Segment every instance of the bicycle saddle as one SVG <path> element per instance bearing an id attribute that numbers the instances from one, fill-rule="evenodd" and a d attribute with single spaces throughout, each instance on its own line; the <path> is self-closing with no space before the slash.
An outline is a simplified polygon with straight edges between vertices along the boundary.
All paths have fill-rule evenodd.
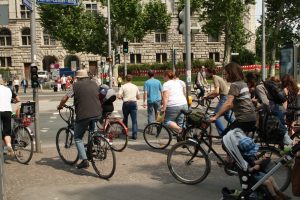
<path id="1" fill-rule="evenodd" d="M 179 111 L 185 115 L 188 115 L 192 113 L 192 110 L 188 110 L 182 109 L 183 110 Z"/>

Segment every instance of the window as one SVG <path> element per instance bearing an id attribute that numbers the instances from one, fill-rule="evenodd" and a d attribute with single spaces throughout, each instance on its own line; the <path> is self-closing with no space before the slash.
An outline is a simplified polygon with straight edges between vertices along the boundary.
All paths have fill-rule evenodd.
<path id="1" fill-rule="evenodd" d="M 215 61 L 216 62 L 220 62 L 220 56 L 219 52 L 210 52 L 209 55 L 209 59 L 211 59 Z"/>
<path id="2" fill-rule="evenodd" d="M 195 42 L 195 34 L 191 34 L 191 42 Z M 186 36 L 182 35 L 182 42 L 185 43 L 185 37 Z"/>
<path id="3" fill-rule="evenodd" d="M 55 45 L 56 43 L 55 39 L 52 38 L 48 33 L 49 32 L 44 31 L 43 33 L 44 45 Z"/>
<path id="4" fill-rule="evenodd" d="M 93 3 L 89 4 L 86 4 L 86 11 L 94 14 L 97 14 L 97 4 Z"/>
<path id="5" fill-rule="evenodd" d="M 24 28 L 22 31 L 22 45 L 26 46 L 31 45 L 30 34 L 30 29 L 28 28 Z"/>
<path id="6" fill-rule="evenodd" d="M 219 35 L 215 35 L 209 34 L 208 37 L 208 42 L 219 42 Z"/>
<path id="7" fill-rule="evenodd" d="M 11 67 L 12 66 L 12 62 L 11 57 L 0 57 L 0 66 L 3 67 Z"/>
<path id="8" fill-rule="evenodd" d="M 11 46 L 12 39 L 11 37 L 11 33 L 9 29 L 3 28 L 1 29 L 0 30 L 0 46 Z"/>
<path id="9" fill-rule="evenodd" d="M 186 53 L 183 53 L 183 61 L 187 60 L 186 59 Z M 193 57 L 194 57 L 192 52 L 191 55 L 191 61 L 193 61 Z"/>
<path id="10" fill-rule="evenodd" d="M 156 53 L 156 62 L 158 63 L 162 63 L 167 62 L 167 53 Z"/>
<path id="11" fill-rule="evenodd" d="M 133 64 L 141 63 L 141 54 L 130 54 L 130 63 Z"/>
<path id="12" fill-rule="evenodd" d="M 23 19 L 29 19 L 30 17 L 30 10 L 24 5 L 20 5 L 20 11 L 22 20 Z"/>
<path id="13" fill-rule="evenodd" d="M 155 41 L 156 43 L 160 43 L 167 42 L 167 34 L 164 32 L 156 32 L 155 35 Z"/>

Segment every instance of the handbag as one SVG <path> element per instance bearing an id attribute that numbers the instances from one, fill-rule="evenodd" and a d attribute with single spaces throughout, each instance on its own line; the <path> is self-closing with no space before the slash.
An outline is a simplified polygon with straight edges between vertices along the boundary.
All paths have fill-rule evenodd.
<path id="1" fill-rule="evenodd" d="M 292 171 L 292 191 L 294 196 L 300 197 L 300 157 L 296 157 L 295 160 L 295 161 Z"/>

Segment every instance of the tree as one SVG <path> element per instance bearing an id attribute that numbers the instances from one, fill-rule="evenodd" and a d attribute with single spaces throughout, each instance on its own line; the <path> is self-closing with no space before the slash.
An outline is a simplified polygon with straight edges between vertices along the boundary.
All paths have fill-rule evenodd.
<path id="1" fill-rule="evenodd" d="M 267 63 L 271 65 L 271 76 L 275 76 L 275 61 L 279 56 L 279 46 L 285 43 L 293 41 L 299 41 L 300 36 L 296 33 L 300 31 L 300 4 L 298 0 L 290 0 L 282 1 L 270 0 L 266 0 L 266 16 L 265 20 L 266 24 L 265 30 L 266 34 L 266 59 Z M 262 29 L 260 25 L 257 34 L 257 53 L 261 56 L 261 37 Z"/>
<path id="2" fill-rule="evenodd" d="M 86 12 L 83 6 L 47 5 L 45 4 L 40 6 L 41 23 L 45 30 L 56 39 L 61 41 L 64 48 L 73 52 L 84 52 L 102 55 L 107 55 L 107 36 L 106 32 L 107 22 L 106 18 L 100 13 L 94 13 Z M 111 6 L 112 41 L 115 48 L 123 42 L 123 38 L 126 38 L 130 40 L 136 39 L 140 40 L 149 32 L 160 29 L 164 31 L 168 29 L 171 21 L 171 15 L 167 13 L 167 9 L 165 4 L 158 0 L 152 0 L 148 3 L 142 5 L 141 0 L 113 0 Z M 102 0 L 102 4 L 106 6 L 106 2 Z"/>
<path id="3" fill-rule="evenodd" d="M 204 22 L 202 29 L 205 33 L 217 36 L 223 33 L 225 37 L 224 54 L 224 62 L 227 63 L 230 61 L 230 57 L 232 48 L 236 50 L 242 49 L 242 48 L 248 41 L 249 35 L 250 33 L 246 30 L 244 26 L 243 17 L 249 13 L 247 5 L 256 3 L 254 0 L 244 0 L 246 1 L 238 0 L 203 0 L 202 8 L 202 12 L 200 14 L 200 21 Z"/>

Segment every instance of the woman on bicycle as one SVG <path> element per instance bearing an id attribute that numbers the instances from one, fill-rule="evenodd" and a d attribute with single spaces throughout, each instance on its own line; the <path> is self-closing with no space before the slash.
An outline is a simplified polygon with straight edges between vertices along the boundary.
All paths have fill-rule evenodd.
<path id="1" fill-rule="evenodd" d="M 287 99 L 287 103 L 286 101 L 283 105 L 287 112 L 286 113 L 286 124 L 288 125 L 292 125 L 292 124 L 296 119 L 295 117 L 296 111 L 292 109 L 289 108 L 294 107 L 298 106 L 297 105 L 297 97 L 299 90 L 299 89 L 296 82 L 295 81 L 290 75 L 287 74 L 283 76 L 282 75 L 281 80 L 282 86 L 288 98 Z"/>
<path id="2" fill-rule="evenodd" d="M 229 130 L 236 128 L 241 128 L 244 132 L 248 132 L 252 131 L 254 126 L 256 122 L 256 118 L 255 109 L 253 103 L 251 102 L 251 98 L 247 84 L 244 81 L 244 76 L 241 68 L 238 64 L 234 63 L 230 63 L 225 66 L 225 71 L 224 75 L 227 81 L 231 83 L 226 102 L 223 105 L 219 112 L 214 116 L 209 119 L 213 122 L 215 121 L 227 111 L 232 109 L 235 115 L 235 121 L 228 126 L 222 133 L 223 137 Z"/>
<path id="3" fill-rule="evenodd" d="M 176 132 L 180 133 L 182 129 L 183 119 L 184 118 L 183 114 L 179 115 L 181 110 L 184 109 L 188 109 L 187 102 L 187 101 L 183 92 L 183 88 L 181 84 L 177 81 L 174 79 L 174 75 L 172 71 L 166 71 L 164 75 L 164 78 L 165 82 L 163 85 L 163 89 L 162 108 L 161 110 L 162 114 L 165 114 L 165 118 L 164 121 L 167 126 L 172 129 L 176 129 Z"/>

